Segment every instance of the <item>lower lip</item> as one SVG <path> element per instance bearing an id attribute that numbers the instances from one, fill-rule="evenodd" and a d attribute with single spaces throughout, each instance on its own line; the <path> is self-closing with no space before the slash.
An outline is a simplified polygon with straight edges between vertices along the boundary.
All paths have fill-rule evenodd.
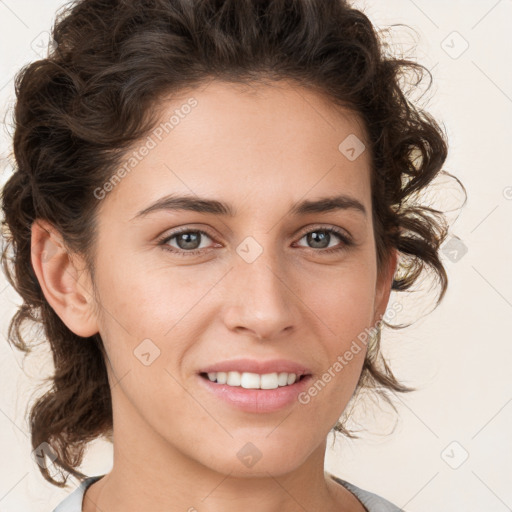
<path id="1" fill-rule="evenodd" d="M 226 384 L 219 384 L 199 375 L 198 376 L 203 385 L 216 396 L 239 410 L 246 412 L 261 413 L 275 412 L 288 406 L 298 401 L 297 395 L 308 387 L 312 375 L 308 375 L 293 384 L 268 390 L 254 389 L 247 389 L 240 386 L 229 386 Z"/>

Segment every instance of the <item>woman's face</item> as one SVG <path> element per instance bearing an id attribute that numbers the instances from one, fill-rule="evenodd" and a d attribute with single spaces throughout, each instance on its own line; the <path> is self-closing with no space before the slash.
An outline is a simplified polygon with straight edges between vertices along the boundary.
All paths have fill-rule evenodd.
<path id="1" fill-rule="evenodd" d="M 95 248 L 95 286 L 99 302 L 98 327 L 109 358 L 108 368 L 112 391 L 115 442 L 134 463 L 141 464 L 141 457 L 195 462 L 225 474 L 282 474 L 300 466 L 317 453 L 354 392 L 365 356 L 364 344 L 358 352 L 352 343 L 385 312 L 392 273 L 388 271 L 378 280 L 372 218 L 369 151 L 363 149 L 365 137 L 359 120 L 311 92 L 285 82 L 271 86 L 243 87 L 214 82 L 168 103 L 162 111 L 162 124 L 128 153 L 118 180 L 106 185 L 107 195 L 99 191 L 98 238 Z M 321 201 L 341 196 L 331 203 Z"/>

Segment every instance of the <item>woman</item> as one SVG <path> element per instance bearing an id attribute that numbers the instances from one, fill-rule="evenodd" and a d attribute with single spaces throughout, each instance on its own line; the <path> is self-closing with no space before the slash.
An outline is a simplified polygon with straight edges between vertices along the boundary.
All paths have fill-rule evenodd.
<path id="1" fill-rule="evenodd" d="M 385 55 L 377 33 L 367 17 L 344 1 L 280 0 L 140 0 L 120 1 L 81 0 L 60 14 L 53 31 L 55 44 L 48 57 L 26 67 L 17 78 L 14 145 L 17 169 L 4 188 L 2 198 L 8 244 L 2 259 L 8 278 L 24 301 L 10 325 L 9 341 L 22 350 L 29 350 L 19 327 L 27 320 L 40 321 L 54 357 L 53 387 L 31 410 L 32 447 L 41 454 L 40 471 L 48 481 L 61 487 L 67 482 L 49 474 L 48 466 L 83 480 L 54 512 L 289 510 L 366 511 L 400 510 L 389 501 L 324 471 L 326 437 L 331 430 L 352 436 L 340 418 L 352 398 L 363 389 L 411 391 L 396 379 L 380 352 L 380 329 L 385 320 L 391 290 L 407 291 L 427 266 L 439 277 L 441 301 L 448 282 L 438 252 L 447 230 L 442 213 L 417 204 L 418 194 L 440 173 L 448 151 L 445 137 L 434 119 L 408 102 L 398 82 L 404 70 L 422 71 L 422 66 Z M 109 474 L 87 477 L 78 470 L 87 442 L 104 435 L 113 442 L 115 460 Z"/>

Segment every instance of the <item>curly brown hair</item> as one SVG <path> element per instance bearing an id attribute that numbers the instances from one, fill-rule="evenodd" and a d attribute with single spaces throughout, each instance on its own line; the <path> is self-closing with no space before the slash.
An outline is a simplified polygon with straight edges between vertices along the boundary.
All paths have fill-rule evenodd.
<path id="1" fill-rule="evenodd" d="M 131 145 L 154 128 L 159 99 L 214 79 L 239 83 L 290 79 L 361 115 L 369 137 L 371 154 L 373 220 L 379 270 L 394 247 L 401 256 L 391 289 L 407 291 L 425 270 L 433 273 L 440 287 L 437 305 L 447 289 L 447 276 L 438 252 L 448 230 L 444 213 L 419 203 L 419 194 L 440 172 L 447 155 L 447 139 L 434 118 L 410 101 L 399 82 L 412 71 L 418 85 L 428 69 L 417 63 L 387 54 L 381 35 L 363 12 L 340 0 L 83 0 L 66 5 L 58 14 L 52 33 L 55 43 L 47 57 L 27 65 L 16 75 L 13 148 L 15 170 L 2 191 L 4 249 L 2 253 L 2 271 L 24 301 L 9 323 L 8 341 L 28 355 L 35 340 L 21 332 L 26 321 L 41 324 L 53 355 L 54 369 L 50 390 L 38 398 L 30 412 L 31 441 L 34 450 L 46 441 L 54 452 L 63 481 L 52 478 L 46 467 L 39 466 L 45 480 L 63 488 L 69 475 L 84 479 L 85 475 L 78 470 L 88 441 L 112 434 L 112 406 L 103 344 L 99 333 L 84 339 L 68 329 L 46 300 L 31 264 L 31 227 L 35 219 L 46 219 L 60 232 L 68 249 L 84 256 L 92 277 L 98 204 L 93 191 L 108 180 Z M 413 391 L 395 378 L 380 350 L 380 329 L 372 349 L 368 351 L 356 391 L 364 388 L 380 393 Z M 340 421 L 333 430 L 357 438 Z"/>

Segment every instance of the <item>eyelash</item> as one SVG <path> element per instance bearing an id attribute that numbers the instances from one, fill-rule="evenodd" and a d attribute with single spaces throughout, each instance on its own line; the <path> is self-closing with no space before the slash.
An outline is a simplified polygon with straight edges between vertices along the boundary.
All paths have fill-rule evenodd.
<path id="1" fill-rule="evenodd" d="M 197 249 L 188 251 L 184 250 L 178 250 L 174 248 L 170 248 L 166 243 L 181 234 L 186 233 L 199 233 L 213 240 L 213 237 L 208 233 L 200 229 L 184 228 L 174 232 L 170 235 L 165 236 L 158 239 L 158 245 L 164 249 L 176 255 L 184 257 L 197 255 L 202 253 L 206 249 Z M 343 243 L 341 246 L 327 249 L 319 249 L 309 248 L 310 250 L 324 254 L 329 254 L 343 251 L 353 245 L 353 241 L 342 231 L 336 228 L 331 227 L 327 228 L 317 227 L 302 234 L 299 240 L 300 240 L 310 233 L 319 231 L 334 234 L 340 238 Z"/>

